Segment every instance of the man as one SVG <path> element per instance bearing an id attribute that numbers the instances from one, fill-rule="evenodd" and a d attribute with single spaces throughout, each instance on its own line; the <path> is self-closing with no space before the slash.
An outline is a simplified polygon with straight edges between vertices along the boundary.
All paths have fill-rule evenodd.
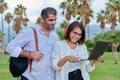
<path id="1" fill-rule="evenodd" d="M 33 30 L 30 28 L 25 29 L 18 34 L 8 45 L 6 48 L 6 51 L 11 54 L 9 55 L 15 57 L 21 56 L 19 57 L 26 57 L 33 60 L 32 63 L 32 70 L 30 73 L 29 69 L 29 65 L 26 71 L 22 74 L 21 79 L 22 80 L 54 80 L 54 70 L 52 69 L 51 62 L 51 55 L 53 48 L 55 42 L 59 40 L 59 38 L 57 34 L 53 31 L 55 26 L 57 17 L 56 18 L 57 13 L 55 9 L 51 7 L 46 7 L 48 8 L 44 8 L 41 13 L 41 24 L 35 26 L 34 28 L 36 29 L 38 37 L 38 45 L 39 51 L 36 51 L 36 49 L 34 37 Z"/>

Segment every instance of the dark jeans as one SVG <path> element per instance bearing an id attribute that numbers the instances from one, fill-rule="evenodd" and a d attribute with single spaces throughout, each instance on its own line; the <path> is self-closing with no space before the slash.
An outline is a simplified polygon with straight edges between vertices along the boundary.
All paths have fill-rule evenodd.
<path id="1" fill-rule="evenodd" d="M 76 70 L 71 72 L 69 72 L 68 79 L 69 80 L 84 80 L 82 76 L 81 70 L 79 69 Z"/>
<path id="2" fill-rule="evenodd" d="M 25 77 L 23 76 L 22 75 L 20 80 L 29 80 Z"/>

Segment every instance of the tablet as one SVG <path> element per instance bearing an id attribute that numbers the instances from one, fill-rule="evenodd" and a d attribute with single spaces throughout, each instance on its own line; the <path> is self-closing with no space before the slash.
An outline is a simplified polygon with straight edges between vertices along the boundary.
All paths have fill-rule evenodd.
<path id="1" fill-rule="evenodd" d="M 97 41 L 92 50 L 90 54 L 88 59 L 85 60 L 96 60 L 97 60 L 99 56 L 103 55 L 105 50 L 108 45 L 108 42 L 101 41 Z M 82 61 L 86 59 L 81 59 L 81 61 Z"/>
<path id="2" fill-rule="evenodd" d="M 92 50 L 88 59 L 89 60 L 97 60 L 99 56 L 103 55 L 105 50 L 108 45 L 108 42 L 99 41 L 98 40 L 93 48 L 93 50 Z"/>

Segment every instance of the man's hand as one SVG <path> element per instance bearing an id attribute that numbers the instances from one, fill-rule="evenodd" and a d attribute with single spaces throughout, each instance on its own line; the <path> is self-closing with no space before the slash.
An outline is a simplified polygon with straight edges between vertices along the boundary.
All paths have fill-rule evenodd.
<path id="1" fill-rule="evenodd" d="M 32 51 L 30 55 L 30 59 L 32 59 L 36 61 L 38 61 L 42 59 L 43 55 L 40 51 Z"/>

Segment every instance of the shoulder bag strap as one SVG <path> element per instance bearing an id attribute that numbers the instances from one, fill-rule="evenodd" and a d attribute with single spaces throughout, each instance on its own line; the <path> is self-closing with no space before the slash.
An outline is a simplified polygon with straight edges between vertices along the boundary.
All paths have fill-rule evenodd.
<path id="1" fill-rule="evenodd" d="M 35 28 L 32 27 L 34 34 L 34 38 L 36 46 L 36 50 L 38 51 L 38 38 L 37 33 L 35 29 Z"/>
<path id="2" fill-rule="evenodd" d="M 34 33 L 34 37 L 36 48 L 37 52 L 39 50 L 38 47 L 38 38 L 37 33 L 35 29 L 35 28 L 32 27 L 32 29 Z M 32 61 L 34 60 L 30 59 L 28 60 L 29 64 L 29 70 L 31 73 L 32 69 Z"/>

